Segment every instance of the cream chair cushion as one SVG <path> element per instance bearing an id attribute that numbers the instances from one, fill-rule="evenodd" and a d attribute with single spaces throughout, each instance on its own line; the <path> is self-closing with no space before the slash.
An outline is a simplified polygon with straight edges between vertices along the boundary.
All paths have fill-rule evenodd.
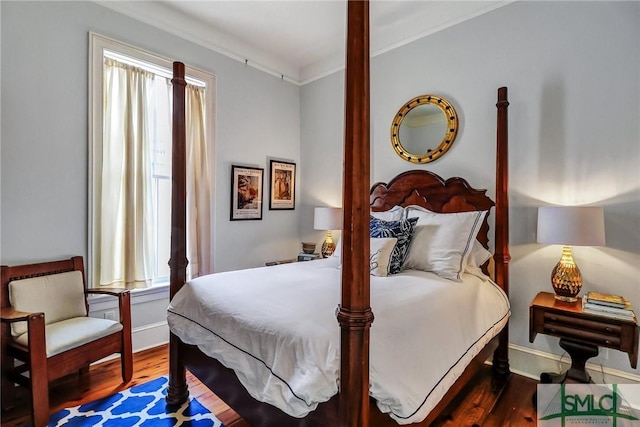
<path id="1" fill-rule="evenodd" d="M 49 324 L 45 327 L 46 347 L 46 352 L 48 358 L 68 350 L 93 341 L 119 331 L 123 328 L 122 324 L 111 320 L 88 317 L 76 317 L 58 322 Z M 28 341 L 28 333 L 24 333 L 13 340 L 27 347 Z"/>
<path id="2" fill-rule="evenodd" d="M 9 300 L 11 305 L 15 310 L 27 312 L 43 312 L 45 316 L 45 324 L 49 325 L 64 320 L 87 315 L 84 292 L 83 277 L 82 272 L 78 271 L 68 272 L 12 281 L 9 285 Z M 12 324 L 12 336 L 17 337 L 27 332 L 27 322 L 17 322 Z"/>

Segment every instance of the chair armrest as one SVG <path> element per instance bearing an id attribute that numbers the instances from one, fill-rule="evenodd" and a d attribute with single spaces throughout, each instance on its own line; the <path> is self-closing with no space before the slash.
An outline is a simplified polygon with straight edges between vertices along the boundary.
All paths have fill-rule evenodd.
<path id="1" fill-rule="evenodd" d="M 28 344 L 23 350 L 30 354 L 30 362 L 33 370 L 34 365 L 33 361 L 38 359 L 42 360 L 46 360 L 45 316 L 44 312 L 24 312 L 16 310 L 11 307 L 5 307 L 0 309 L 0 319 L 2 323 L 6 323 L 27 322 Z M 3 356 L 5 356 L 4 350 L 8 343 L 8 337 L 9 333 L 2 332 L 2 338 Z M 16 343 L 13 344 L 21 348 L 24 347 Z M 45 381 L 46 379 L 46 368 L 45 370 Z"/>
<path id="2" fill-rule="evenodd" d="M 129 289 L 117 288 L 93 288 L 85 290 L 86 294 L 100 294 L 109 295 L 117 297 L 124 293 L 129 293 L 130 291 Z"/>
<path id="3" fill-rule="evenodd" d="M 87 294 L 103 294 L 118 297 L 119 307 L 119 320 L 127 332 L 131 335 L 131 314 L 130 291 L 131 290 L 119 288 L 101 288 L 97 289 L 94 288 L 85 290 Z"/>
<path id="4" fill-rule="evenodd" d="M 28 321 L 30 316 L 35 315 L 40 315 L 40 314 L 44 316 L 44 313 L 36 312 L 38 313 L 24 312 L 16 310 L 11 307 L 3 307 L 0 312 L 0 320 L 4 323 L 12 323 L 22 321 Z"/>

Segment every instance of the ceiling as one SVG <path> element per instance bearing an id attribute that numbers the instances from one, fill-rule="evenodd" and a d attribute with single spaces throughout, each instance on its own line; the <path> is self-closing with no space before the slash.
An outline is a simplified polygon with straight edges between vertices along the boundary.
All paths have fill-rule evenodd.
<path id="1" fill-rule="evenodd" d="M 303 84 L 338 70 L 344 66 L 346 13 L 346 2 L 335 0 L 302 0 L 294 1 L 272 0 L 253 1 L 231 0 L 192 1 L 174 0 L 136 1 L 120 1 L 98 0 L 97 3 L 214 50 L 297 84 Z M 376 55 L 510 3 L 514 0 L 437 1 L 433 0 L 372 0 L 370 4 L 370 41 L 372 55 Z"/>

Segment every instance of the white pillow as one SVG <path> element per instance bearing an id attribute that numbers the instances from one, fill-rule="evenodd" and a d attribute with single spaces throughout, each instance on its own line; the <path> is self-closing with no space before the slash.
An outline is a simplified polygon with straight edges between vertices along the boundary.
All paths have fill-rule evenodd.
<path id="1" fill-rule="evenodd" d="M 395 206 L 389 210 L 385 211 L 377 212 L 371 211 L 370 214 L 373 217 L 385 221 L 398 221 L 402 220 L 406 218 L 406 212 L 404 207 L 400 206 Z"/>
<path id="2" fill-rule="evenodd" d="M 461 275 L 465 269 L 476 237 L 487 211 L 478 211 L 455 213 L 436 213 L 417 206 L 412 206 L 407 209 L 408 218 L 418 218 L 413 238 L 410 245 L 408 255 L 403 268 L 408 269 L 414 269 L 433 272 L 441 277 L 456 281 L 461 281 Z"/>
<path id="3" fill-rule="evenodd" d="M 467 268 L 479 268 L 486 262 L 490 259 L 492 255 L 479 241 L 475 240 L 472 247 L 471 252 L 467 261 Z"/>
<path id="4" fill-rule="evenodd" d="M 391 254 L 397 242 L 398 238 L 370 238 L 370 275 L 386 277 L 389 273 L 389 269 Z"/>
<path id="5" fill-rule="evenodd" d="M 380 276 L 384 277 L 388 276 L 391 255 L 397 242 L 397 238 L 370 238 L 370 274 L 376 276 Z M 336 249 L 332 255 L 334 257 L 340 258 L 342 250 L 341 240 L 339 240 L 336 246 Z"/>

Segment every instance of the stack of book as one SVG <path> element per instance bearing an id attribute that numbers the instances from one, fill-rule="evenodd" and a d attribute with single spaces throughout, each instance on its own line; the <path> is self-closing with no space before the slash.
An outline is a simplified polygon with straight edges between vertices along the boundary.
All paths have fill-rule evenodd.
<path id="1" fill-rule="evenodd" d="M 607 294 L 596 292 L 588 292 L 586 296 L 582 298 L 583 312 L 587 313 L 600 315 L 613 318 L 625 320 L 633 320 L 635 315 L 629 302 L 622 296 Z"/>
<path id="2" fill-rule="evenodd" d="M 302 261 L 309 261 L 314 260 L 322 258 L 321 257 L 319 253 L 314 253 L 310 254 L 302 252 L 300 254 L 299 252 L 297 259 L 299 262 Z"/>

